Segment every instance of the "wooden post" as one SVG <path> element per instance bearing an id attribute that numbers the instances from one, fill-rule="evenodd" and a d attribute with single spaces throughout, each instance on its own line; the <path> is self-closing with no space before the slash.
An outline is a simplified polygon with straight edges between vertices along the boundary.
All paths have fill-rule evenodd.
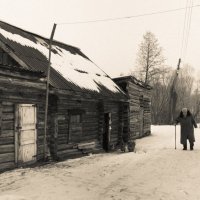
<path id="1" fill-rule="evenodd" d="M 176 148 L 176 124 L 175 126 L 175 150 Z"/>
<path id="2" fill-rule="evenodd" d="M 45 121 L 44 128 L 44 160 L 46 160 L 47 156 L 46 152 L 47 138 L 47 126 L 48 114 L 48 110 L 49 94 L 49 83 L 50 75 L 51 59 L 51 52 L 52 42 L 56 27 L 56 24 L 54 24 L 53 27 L 49 43 L 49 60 L 47 72 L 47 76 L 46 91 L 46 95 L 45 110 L 45 118 L 44 123 Z"/>
<path id="3" fill-rule="evenodd" d="M 101 145 L 103 148 L 103 140 L 104 124 L 104 105 L 103 100 L 100 100 L 98 103 L 98 138 Z"/>
<path id="4" fill-rule="evenodd" d="M 175 87 L 177 80 L 180 68 L 181 59 L 179 58 L 176 72 L 175 77 L 174 77 L 170 91 L 169 107 L 169 123 L 173 123 L 174 117 L 175 107 L 176 109 L 177 94 L 175 88 Z"/>
<path id="5" fill-rule="evenodd" d="M 122 137 L 124 137 L 123 133 L 124 121 L 123 114 L 124 116 L 124 108 L 123 110 L 124 106 L 123 102 L 120 102 L 119 105 L 119 127 L 118 140 L 120 141 L 118 141 L 120 144 L 120 146 L 124 138 Z"/>
<path id="6" fill-rule="evenodd" d="M 15 118 L 14 124 L 15 122 L 14 132 L 15 148 L 15 164 L 18 164 L 18 160 L 19 148 L 19 131 L 17 127 L 18 127 L 19 119 L 19 106 L 17 103 L 15 106 L 15 111 L 14 116 L 15 116 L 14 120 Z"/>

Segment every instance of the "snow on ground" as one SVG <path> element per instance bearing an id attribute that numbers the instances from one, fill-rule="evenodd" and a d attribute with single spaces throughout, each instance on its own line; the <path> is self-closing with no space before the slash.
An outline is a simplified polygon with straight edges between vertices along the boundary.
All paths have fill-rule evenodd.
<path id="1" fill-rule="evenodd" d="M 147 137 L 136 141 L 136 153 L 120 153 L 120 152 L 104 154 L 94 155 L 77 159 L 73 159 L 62 162 L 35 168 L 19 169 L 0 174 L 0 200 L 80 200 L 148 200 L 200 200 L 200 191 L 198 190 L 200 181 L 200 128 L 195 129 L 196 138 L 195 151 L 183 151 L 182 147 L 179 143 L 179 127 L 177 127 L 177 150 L 174 149 L 174 126 L 152 126 L 152 136 Z"/>

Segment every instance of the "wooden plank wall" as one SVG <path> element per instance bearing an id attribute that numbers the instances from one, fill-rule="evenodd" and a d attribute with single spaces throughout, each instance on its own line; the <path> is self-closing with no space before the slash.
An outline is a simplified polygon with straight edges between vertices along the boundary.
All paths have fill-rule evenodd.
<path id="1" fill-rule="evenodd" d="M 90 149 L 91 152 L 102 151 L 102 139 L 104 123 L 104 113 L 111 113 L 112 117 L 111 141 L 110 142 L 111 149 L 115 147 L 119 142 L 120 138 L 120 134 L 122 134 L 122 127 L 119 126 L 123 124 L 120 122 L 120 112 L 119 114 L 121 104 L 117 102 L 113 102 L 97 101 L 91 99 L 82 101 L 73 99 L 69 96 L 59 94 L 58 98 L 56 118 L 57 128 L 57 140 L 53 139 L 54 143 L 51 147 L 55 149 L 50 151 L 56 152 L 58 159 L 62 159 L 73 156 L 82 154 L 82 147 Z M 74 110 L 80 110 L 82 113 L 82 132 L 78 129 L 73 131 L 71 134 L 75 133 L 73 137 L 70 136 L 70 112 Z M 123 111 L 122 113 L 121 118 L 123 118 Z"/>
<path id="2" fill-rule="evenodd" d="M 69 157 L 77 154 L 78 155 L 83 153 L 78 149 L 78 145 L 80 144 L 94 142 L 97 149 L 100 145 L 99 137 L 98 133 L 99 129 L 98 130 L 99 125 L 98 104 L 99 103 L 91 100 L 89 101 L 83 101 L 72 99 L 71 97 L 64 95 L 59 95 L 58 105 L 57 118 L 58 129 L 57 144 L 54 146 L 57 146 L 57 156 L 60 158 Z M 70 111 L 74 111 L 72 110 L 79 110 L 82 114 L 82 130 L 79 134 L 79 130 L 74 130 L 76 133 L 76 137 L 74 134 L 73 140 L 68 140 L 71 138 L 69 134 L 70 132 L 70 121 L 69 123 L 70 117 Z"/>
<path id="3" fill-rule="evenodd" d="M 15 104 L 37 104 L 37 111 L 40 110 L 37 114 L 38 128 L 38 140 L 37 138 L 38 146 L 38 159 L 40 159 L 42 154 L 43 137 L 44 127 L 42 123 L 44 116 L 44 91 L 36 89 L 28 88 L 24 86 L 4 85 L 4 81 L 0 89 L 1 94 L 0 97 L 0 170 L 4 170 L 6 168 L 12 168 L 17 165 L 15 165 Z M 1 81 L 1 75 L 0 77 L 0 83 Z"/>
<path id="4" fill-rule="evenodd" d="M 0 136 L 0 170 L 2 170 L 6 168 L 12 168 L 16 165 L 17 167 L 17 162 L 15 165 L 15 106 L 16 102 L 1 101 L 0 105 L 0 109 L 1 115 L 0 119 L 1 123 Z M 37 160 L 42 159 L 43 157 L 43 143 L 44 127 L 43 125 L 44 113 L 42 109 L 38 109 L 40 107 L 44 107 L 44 105 L 40 105 L 38 102 L 31 102 L 34 104 L 39 104 L 37 107 L 37 120 L 39 122 L 37 126 Z M 24 102 L 17 102 L 20 103 L 27 103 L 25 99 Z"/>
<path id="5" fill-rule="evenodd" d="M 37 104 L 37 159 L 38 161 L 43 159 L 44 157 L 44 125 L 45 109 L 45 104 L 43 103 L 39 103 L 41 104 Z M 50 137 L 48 133 L 47 138 L 47 140 L 49 136 Z"/>
<path id="6" fill-rule="evenodd" d="M 110 145 L 110 149 L 114 149 L 115 148 L 118 143 L 119 145 L 120 139 L 121 135 L 120 137 L 121 132 L 118 131 L 122 130 L 119 128 L 120 124 L 120 116 L 119 112 L 120 104 L 115 102 L 105 102 L 104 100 L 104 113 L 111 113 L 111 128 Z"/>
<path id="7" fill-rule="evenodd" d="M 0 169 L 11 168 L 15 166 L 15 162 L 14 164 L 15 159 L 15 155 L 14 136 L 14 104 L 10 102 L 5 102 L 5 101 L 0 103 L 1 120 L 0 141 Z"/>
<path id="8" fill-rule="evenodd" d="M 140 106 L 140 102 L 139 98 L 141 91 L 141 89 L 136 85 L 131 82 L 130 82 L 128 86 L 128 92 L 130 99 L 130 105 L 129 103 L 130 111 L 130 139 L 133 140 L 138 137 L 139 137 L 140 131 L 139 116 Z"/>
<path id="9" fill-rule="evenodd" d="M 150 134 L 151 117 L 150 110 L 150 91 L 135 84 L 131 82 L 130 82 L 128 86 L 128 93 L 130 97 L 130 135 L 132 140 L 140 137 L 146 135 Z M 142 122 L 140 118 L 140 109 L 142 109 L 144 110 L 143 121 L 144 122 Z M 141 123 L 145 122 L 144 123 L 144 131 L 141 135 L 140 130 Z M 143 96 L 143 100 L 141 100 L 141 96 Z"/>
<path id="10" fill-rule="evenodd" d="M 151 132 L 151 91 L 149 90 L 144 90 L 143 95 L 144 93 L 143 101 L 145 102 L 143 103 L 144 109 L 144 136 L 147 135 L 149 135 Z"/>
<path id="11" fill-rule="evenodd" d="M 102 100 L 98 102 L 98 139 L 100 143 L 101 147 L 103 147 L 103 141 L 104 125 L 104 105 L 103 100 Z"/>
<path id="12" fill-rule="evenodd" d="M 122 134 L 123 142 L 128 142 L 130 139 L 130 120 L 129 116 L 130 114 L 129 103 L 127 102 L 125 103 L 124 103 L 120 106 L 122 106 L 123 115 L 122 119 L 123 123 L 122 131 L 124 132 Z"/>

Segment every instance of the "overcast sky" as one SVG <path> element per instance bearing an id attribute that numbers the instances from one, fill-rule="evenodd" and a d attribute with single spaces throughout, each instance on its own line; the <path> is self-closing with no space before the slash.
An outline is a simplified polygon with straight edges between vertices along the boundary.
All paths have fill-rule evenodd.
<path id="1" fill-rule="evenodd" d="M 54 23 L 58 23 L 55 35 L 55 39 L 71 45 L 77 46 L 94 62 L 112 77 L 119 76 L 122 71 L 125 75 L 134 69 L 135 61 L 139 43 L 141 42 L 143 34 L 147 31 L 153 32 L 156 36 L 160 44 L 163 48 L 163 53 L 166 58 L 166 64 L 175 68 L 177 64 L 180 53 L 185 10 L 161 14 L 116 21 L 69 25 L 59 24 L 65 22 L 87 21 L 110 18 L 114 18 L 141 14 L 186 7 L 186 0 L 0 0 L 1 10 L 0 15 L 0 19 L 11 24 L 46 37 L 49 37 Z M 200 68 L 199 60 L 200 58 L 200 7 L 194 7 L 192 13 L 192 17 L 188 44 L 187 55 L 185 62 L 189 63 L 196 69 Z M 193 0 L 193 5 L 200 5 L 200 0 Z"/>

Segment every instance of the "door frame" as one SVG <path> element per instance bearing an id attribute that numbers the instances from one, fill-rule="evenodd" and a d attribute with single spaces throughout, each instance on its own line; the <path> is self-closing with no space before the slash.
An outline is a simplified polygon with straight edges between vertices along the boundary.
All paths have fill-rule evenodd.
<path id="1" fill-rule="evenodd" d="M 26 162 L 19 163 L 19 151 L 20 143 L 19 145 L 20 141 L 19 139 L 20 135 L 20 131 L 21 127 L 19 125 L 20 117 L 19 110 L 21 105 L 25 105 L 23 106 L 29 105 L 33 105 L 31 106 L 35 107 L 36 112 L 35 115 L 35 126 L 36 124 L 35 131 L 35 151 L 37 156 L 37 105 L 35 104 L 19 103 L 21 104 L 15 104 L 14 117 L 15 115 L 14 122 L 14 136 L 15 152 L 15 164 L 20 165 L 18 164 L 22 165 L 24 164 L 25 165 L 30 163 L 34 163 L 38 160 L 35 158 L 34 160 Z"/>
<path id="2" fill-rule="evenodd" d="M 111 130 L 111 113 L 109 112 L 105 113 L 104 114 L 104 123 L 103 138 L 103 148 L 105 151 L 109 151 L 110 147 L 108 146 L 110 146 Z"/>

